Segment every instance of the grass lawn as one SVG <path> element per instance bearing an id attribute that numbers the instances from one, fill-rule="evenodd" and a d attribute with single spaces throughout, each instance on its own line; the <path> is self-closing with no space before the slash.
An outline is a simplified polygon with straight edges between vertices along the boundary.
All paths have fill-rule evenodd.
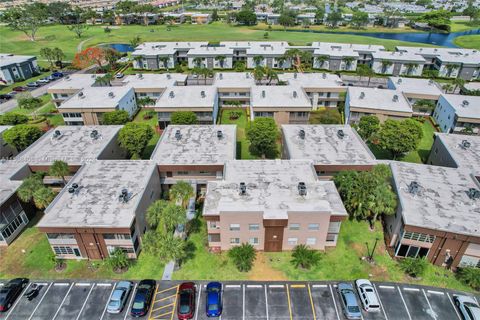
<path id="1" fill-rule="evenodd" d="M 55 126 L 64 125 L 64 121 L 62 116 L 60 113 L 56 112 L 57 110 L 55 106 L 51 100 L 52 98 L 50 94 L 45 94 L 39 97 L 42 101 L 41 107 L 34 109 L 28 109 L 16 107 L 9 112 L 22 114 L 27 115 L 34 118 L 34 116 L 39 117 L 43 116 L 49 121 L 50 125 Z M 34 125 L 42 127 L 46 125 L 46 121 L 42 121 Z"/>
<path id="2" fill-rule="evenodd" d="M 70 278 L 77 279 L 81 278 L 88 279 L 139 279 L 148 278 L 161 279 L 163 272 L 163 265 L 153 257 L 141 253 L 138 260 L 133 262 L 128 271 L 122 274 L 114 273 L 108 265 L 104 262 L 95 262 L 95 268 L 92 268 L 90 263 L 85 260 L 66 260 L 67 268 L 61 272 L 54 271 L 54 264 L 51 258 L 53 254 L 49 244 L 44 233 L 39 232 L 35 225 L 41 217 L 39 213 L 37 218 L 31 221 L 29 225 L 17 239 L 8 247 L 0 249 L 1 262 L 0 267 L 0 278 L 25 277 L 41 279 L 59 279 Z"/>
<path id="3" fill-rule="evenodd" d="M 467 48 L 476 49 L 480 49 L 480 34 L 476 34 L 478 35 L 471 35 L 461 36 L 454 39 L 454 43 L 458 46 Z"/>
<path id="4" fill-rule="evenodd" d="M 245 159 L 247 160 L 252 159 L 257 159 L 257 157 L 249 153 L 249 143 L 246 137 L 246 128 L 248 124 L 247 115 L 245 109 L 241 108 L 236 108 L 234 109 L 223 109 L 221 112 L 221 124 L 237 124 L 237 152 L 236 159 Z M 238 119 L 234 120 L 230 120 L 230 111 L 240 111 L 241 115 Z"/>
<path id="5" fill-rule="evenodd" d="M 423 133 L 423 137 L 419 144 L 417 149 L 397 159 L 397 160 L 402 161 L 416 163 L 424 163 L 427 161 L 433 142 L 435 129 L 427 119 L 422 125 Z M 377 159 L 392 159 L 392 156 L 389 151 L 384 150 L 375 145 L 368 143 L 370 149 Z"/>
<path id="6" fill-rule="evenodd" d="M 142 41 L 245 41 L 264 40 L 264 30 L 255 30 L 255 27 L 232 26 L 219 22 L 206 25 L 180 25 L 172 26 L 170 31 L 167 31 L 167 25 L 142 26 L 138 25 L 122 26 L 113 26 L 110 33 L 104 33 L 104 26 L 91 26 L 81 39 L 77 39 L 73 32 L 67 31 L 67 26 L 59 25 L 46 26 L 39 29 L 36 42 L 30 41 L 22 32 L 13 31 L 6 27 L 0 27 L 0 41 L 3 52 L 9 52 L 19 54 L 28 54 L 40 56 L 39 52 L 42 47 L 59 47 L 64 51 L 67 60 L 71 60 L 77 51 L 77 47 L 81 42 L 83 48 L 104 43 L 127 43 L 135 36 L 140 36 Z M 268 40 L 273 41 L 283 40 L 301 45 L 315 41 L 369 44 L 379 44 L 393 50 L 395 46 L 401 45 L 422 46 L 429 46 L 423 44 L 352 35 L 332 34 L 318 34 L 302 32 L 293 32 L 277 31 L 270 33 Z"/>
<path id="7" fill-rule="evenodd" d="M 327 250 L 318 266 L 309 270 L 296 269 L 290 262 L 291 256 L 290 252 L 274 253 L 266 253 L 268 261 L 274 269 L 284 272 L 288 279 L 301 281 L 316 280 L 354 280 L 360 278 L 365 278 L 378 281 L 409 282 L 418 284 L 429 285 L 467 291 L 473 291 L 469 287 L 456 280 L 452 272 L 439 267 L 429 266 L 422 279 L 414 281 L 405 276 L 398 263 L 388 255 L 385 247 L 381 223 L 377 221 L 375 231 L 370 231 L 368 223 L 346 220 L 342 225 L 336 248 L 332 248 Z M 367 255 L 366 242 L 371 250 L 376 238 L 380 239 L 377 245 L 374 256 L 375 264 L 370 264 L 361 258 Z"/>
<path id="8" fill-rule="evenodd" d="M 480 25 L 473 25 L 468 21 L 452 21 L 451 24 L 451 32 L 458 32 L 471 30 L 480 28 Z"/>
<path id="9" fill-rule="evenodd" d="M 423 31 L 415 29 L 409 27 L 399 28 L 392 28 L 380 26 L 370 27 L 366 27 L 358 29 L 354 28 L 350 26 L 340 26 L 337 28 L 331 28 L 325 25 L 312 25 L 307 29 L 300 25 L 299 26 L 287 27 L 287 30 L 296 30 L 305 32 L 310 30 L 335 33 L 336 32 L 354 32 L 359 33 L 363 32 L 367 33 L 374 32 L 395 33 L 410 32 L 423 32 Z M 264 23 L 260 23 L 251 28 L 258 30 L 269 31 L 269 25 Z M 272 25 L 270 30 L 281 31 L 285 29 L 282 25 Z"/>
<path id="10" fill-rule="evenodd" d="M 51 74 L 51 72 L 44 72 L 39 75 L 28 79 L 23 81 L 16 82 L 8 86 L 0 85 L 0 94 L 5 94 L 11 92 L 14 87 L 21 86 L 25 86 L 27 83 L 32 82 L 45 77 Z M 2 47 L 2 49 L 4 45 L 2 37 L 4 36 L 0 35 L 0 47 Z M 14 52 L 17 54 L 21 54 L 21 52 Z"/>
<path id="11" fill-rule="evenodd" d="M 158 123 L 156 115 L 150 119 L 144 119 L 144 116 L 148 110 L 143 108 L 143 109 L 139 111 L 133 120 L 133 122 L 141 122 L 146 123 L 150 125 L 154 131 L 154 135 L 153 136 L 148 143 L 142 155 L 142 159 L 150 159 L 150 157 L 155 148 L 157 143 L 160 138 L 160 134 L 157 132 L 156 128 Z"/>

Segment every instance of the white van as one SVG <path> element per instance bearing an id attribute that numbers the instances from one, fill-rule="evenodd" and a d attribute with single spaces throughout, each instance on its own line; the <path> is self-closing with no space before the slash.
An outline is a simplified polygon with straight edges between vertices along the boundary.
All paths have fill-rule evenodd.
<path id="1" fill-rule="evenodd" d="M 380 307 L 378 298 L 372 284 L 369 280 L 364 279 L 360 279 L 355 281 L 356 286 L 359 297 L 364 310 L 368 312 L 376 312 L 380 311 Z"/>

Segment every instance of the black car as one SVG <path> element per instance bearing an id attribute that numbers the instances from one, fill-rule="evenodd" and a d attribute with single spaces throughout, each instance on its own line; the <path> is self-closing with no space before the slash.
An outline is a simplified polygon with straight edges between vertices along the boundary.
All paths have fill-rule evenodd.
<path id="1" fill-rule="evenodd" d="M 0 312 L 4 312 L 8 310 L 13 304 L 17 298 L 28 284 L 29 280 L 25 278 L 16 278 L 8 282 L 2 287 L 0 287 Z"/>
<path id="2" fill-rule="evenodd" d="M 8 94 L 0 94 L 0 100 L 8 100 L 12 99 L 12 96 Z"/>
<path id="3" fill-rule="evenodd" d="M 134 317 L 141 317 L 146 315 L 150 307 L 153 297 L 156 285 L 155 280 L 143 280 L 140 281 L 136 290 L 133 302 L 130 313 Z"/>

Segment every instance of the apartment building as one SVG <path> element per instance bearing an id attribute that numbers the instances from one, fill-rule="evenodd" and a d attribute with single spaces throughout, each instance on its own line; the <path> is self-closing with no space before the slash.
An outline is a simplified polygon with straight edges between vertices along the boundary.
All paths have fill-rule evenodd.
<path id="1" fill-rule="evenodd" d="M 344 100 L 344 95 L 346 92 L 346 88 L 343 84 L 343 82 L 339 76 L 335 74 L 325 73 L 284 73 L 278 75 L 280 81 L 284 81 L 293 86 L 301 87 L 310 99 L 313 110 L 317 110 L 318 107 L 329 107 L 333 108 L 337 107 L 339 102 Z"/>
<path id="2" fill-rule="evenodd" d="M 151 161 L 135 160 L 99 160 L 87 164 L 80 169 L 50 205 L 46 208 L 44 216 L 37 225 L 40 231 L 44 232 L 56 257 L 63 259 L 105 259 L 115 248 L 119 248 L 126 252 L 129 258 L 136 258 L 141 248 L 140 238 L 146 230 L 145 212 L 150 204 L 160 198 L 160 181 L 155 163 Z"/>
<path id="3" fill-rule="evenodd" d="M 404 75 L 409 76 L 421 76 L 423 71 L 425 60 L 423 57 L 414 53 L 400 51 L 400 52 L 379 51 L 372 53 L 372 67 L 373 71 L 379 74 L 390 74 L 394 76 Z"/>
<path id="4" fill-rule="evenodd" d="M 400 201 L 395 215 L 385 217 L 385 223 L 387 242 L 392 249 L 394 255 L 398 257 L 425 257 L 435 265 L 451 268 L 470 265 L 480 267 L 480 240 L 479 231 L 480 197 L 479 184 L 469 170 L 458 169 L 427 165 L 401 162 L 392 162 L 391 166 L 394 183 L 394 188 Z"/>
<path id="5" fill-rule="evenodd" d="M 114 87 L 87 87 L 78 92 L 63 102 L 57 108 L 64 118 L 65 124 L 70 125 L 98 125 L 102 123 L 103 113 L 119 110 L 123 110 L 127 111 L 130 117 L 134 116 L 138 109 L 133 88 L 127 86 L 121 87 L 118 86 Z"/>
<path id="6" fill-rule="evenodd" d="M 2 159 L 0 162 L 0 247 L 7 246 L 18 236 L 35 214 L 35 210 L 33 206 L 27 203 L 22 202 L 17 196 L 16 191 L 20 186 L 24 178 L 28 177 L 31 173 L 27 165 L 23 163 L 12 160 L 6 160 Z"/>
<path id="7" fill-rule="evenodd" d="M 104 74 L 82 74 L 74 73 L 76 74 L 67 75 L 60 80 L 53 84 L 47 89 L 47 93 L 51 94 L 52 98 L 52 101 L 57 107 L 80 91 L 86 88 L 92 87 L 95 82 L 97 78 L 104 76 Z"/>
<path id="8" fill-rule="evenodd" d="M 189 50 L 187 55 L 188 61 L 188 67 L 192 69 L 198 67 L 213 69 L 231 69 L 233 66 L 233 49 L 223 46 L 200 46 Z"/>
<path id="9" fill-rule="evenodd" d="M 192 24 L 207 24 L 211 22 L 212 20 L 211 14 L 207 13 L 194 13 L 190 14 Z M 188 16 L 188 13 L 185 13 L 183 14 Z"/>
<path id="10" fill-rule="evenodd" d="M 402 119 L 411 117 L 413 113 L 412 108 L 408 101 L 400 91 L 387 89 L 353 87 L 349 87 L 347 91 L 345 106 L 345 122 L 349 124 L 358 123 L 363 115 L 375 115 L 382 121 L 389 119 Z"/>
<path id="11" fill-rule="evenodd" d="M 305 244 L 315 249 L 323 250 L 327 247 L 335 246 L 342 221 L 348 216 L 333 182 L 317 180 L 313 163 L 307 160 L 244 160 L 240 161 L 228 161 L 225 167 L 224 180 L 208 182 L 202 217 L 207 220 L 208 244 L 211 251 L 224 251 L 242 243 L 250 243 L 258 250 L 269 252 L 292 250 L 297 244 Z"/>
<path id="12" fill-rule="evenodd" d="M 316 49 L 313 54 L 314 58 L 313 67 L 319 69 L 323 69 L 331 71 L 355 71 L 357 67 L 357 62 L 359 58 L 359 53 L 350 48 L 346 48 L 338 47 L 333 46 L 329 48 L 324 46 Z"/>
<path id="13" fill-rule="evenodd" d="M 256 85 L 254 77 L 248 72 L 240 73 L 230 72 L 215 73 L 215 78 L 213 84 L 218 90 L 219 107 L 239 106 L 248 107 L 250 106 L 250 92 L 252 87 Z"/>
<path id="14" fill-rule="evenodd" d="M 356 59 L 358 64 L 365 64 L 370 65 L 372 60 L 372 55 L 374 52 L 383 51 L 385 50 L 384 46 L 380 45 L 362 44 L 335 43 L 321 42 L 313 42 L 311 47 L 320 49 L 324 52 L 333 51 L 343 51 L 348 52 L 353 51 L 358 54 L 358 58 Z M 316 54 L 313 55 L 316 56 Z"/>
<path id="15" fill-rule="evenodd" d="M 215 124 L 218 116 L 218 95 L 216 87 L 207 85 L 200 85 L 196 86 L 177 86 L 169 87 L 166 91 L 156 102 L 154 109 L 157 112 L 159 125 L 161 129 L 165 129 L 171 122 L 171 116 L 173 112 L 182 111 L 191 111 L 195 113 L 199 124 Z"/>
<path id="16" fill-rule="evenodd" d="M 39 74 L 39 68 L 37 62 L 37 58 L 34 56 L 27 56 L 10 54 L 0 53 L 0 84 L 7 85 L 13 84 L 15 82 L 25 80 Z"/>
<path id="17" fill-rule="evenodd" d="M 0 125 L 0 159 L 6 159 L 13 158 L 17 153 L 17 149 L 12 146 L 3 140 L 3 133 L 12 127 L 13 126 L 6 126 Z"/>
<path id="18" fill-rule="evenodd" d="M 281 125 L 283 145 L 282 152 L 282 158 L 287 159 L 307 159 L 312 160 L 316 173 L 320 179 L 330 179 L 336 172 L 347 170 L 370 170 L 377 162 L 375 157 L 355 130 L 348 125 Z"/>
<path id="19" fill-rule="evenodd" d="M 273 118 L 278 125 L 285 124 L 304 123 L 308 123 L 309 116 L 312 109 L 312 106 L 309 98 L 301 87 L 293 86 L 277 86 L 259 85 L 251 88 L 251 113 L 254 119 L 256 117 L 268 117 Z"/>
<path id="20" fill-rule="evenodd" d="M 437 101 L 443 93 L 439 85 L 434 80 L 412 78 L 398 77 L 389 77 L 387 85 L 388 89 L 395 90 L 403 93 L 412 107 L 414 115 L 424 116 L 428 116 L 432 114 L 433 110 L 421 104 L 416 103 L 422 100 L 427 100 L 436 105 Z"/>
<path id="21" fill-rule="evenodd" d="M 163 132 L 151 157 L 158 167 L 160 178 L 164 192 L 168 191 L 170 186 L 181 180 L 188 181 L 198 193 L 205 195 L 207 181 L 222 179 L 225 162 L 236 159 L 236 125 L 170 125 Z"/>
<path id="22" fill-rule="evenodd" d="M 476 134 L 480 134 L 480 96 L 469 96 L 449 94 L 443 94 L 439 99 L 434 112 L 433 116 L 439 127 L 442 132 L 451 133 L 470 132 Z"/>
<path id="23" fill-rule="evenodd" d="M 247 43 L 249 47 L 246 50 L 246 64 L 247 68 L 254 68 L 258 66 L 266 67 L 271 68 L 288 68 L 292 65 L 290 60 L 284 58 L 285 52 L 290 48 L 287 42 L 270 42 L 249 42 Z"/>
<path id="24" fill-rule="evenodd" d="M 124 86 L 133 88 L 137 102 L 142 99 L 149 98 L 156 101 L 165 91 L 168 87 L 175 86 L 186 86 L 186 81 L 188 76 L 186 74 L 174 73 L 150 74 L 152 73 L 137 73 L 139 74 L 126 76 L 122 82 L 123 87 Z"/>

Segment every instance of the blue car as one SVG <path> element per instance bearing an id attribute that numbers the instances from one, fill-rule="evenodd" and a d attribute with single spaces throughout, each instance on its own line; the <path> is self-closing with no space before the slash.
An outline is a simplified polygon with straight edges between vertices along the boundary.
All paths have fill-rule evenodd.
<path id="1" fill-rule="evenodd" d="M 207 290 L 206 305 L 206 313 L 207 317 L 219 317 L 222 312 L 222 284 L 218 282 L 211 282 L 207 284 L 206 292 Z"/>

